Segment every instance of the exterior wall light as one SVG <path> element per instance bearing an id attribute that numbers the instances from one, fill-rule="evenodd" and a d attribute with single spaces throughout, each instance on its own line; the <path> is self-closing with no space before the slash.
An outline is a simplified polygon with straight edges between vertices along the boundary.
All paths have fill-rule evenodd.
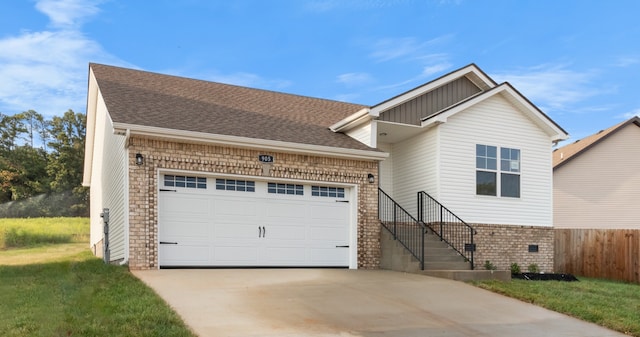
<path id="1" fill-rule="evenodd" d="M 144 159 L 142 155 L 143 154 L 137 153 L 135 157 L 135 164 L 139 166 L 144 164 Z"/>
<path id="2" fill-rule="evenodd" d="M 368 181 L 369 183 L 373 183 L 375 182 L 375 178 L 373 174 L 369 173 L 368 176 Z"/>

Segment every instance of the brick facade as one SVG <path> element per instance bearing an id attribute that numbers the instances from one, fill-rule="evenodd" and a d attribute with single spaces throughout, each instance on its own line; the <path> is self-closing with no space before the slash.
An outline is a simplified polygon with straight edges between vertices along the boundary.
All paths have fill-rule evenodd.
<path id="1" fill-rule="evenodd" d="M 476 251 L 474 255 L 475 269 L 485 269 L 484 265 L 485 261 L 489 261 L 499 270 L 509 270 L 512 263 L 517 263 L 520 267 L 522 272 L 526 272 L 529 265 L 536 264 L 541 272 L 553 272 L 554 268 L 554 229 L 551 227 L 504 225 L 471 224 L 477 231 L 474 241 L 476 244 Z M 538 245 L 538 252 L 528 252 L 529 245 Z"/>
<path id="2" fill-rule="evenodd" d="M 356 184 L 358 196 L 357 224 L 358 242 L 358 268 L 371 269 L 379 268 L 380 256 L 380 227 L 377 218 L 377 182 L 378 162 L 374 161 L 334 158 L 310 155 L 285 153 L 200 144 L 192 144 L 137 137 L 130 137 L 129 142 L 129 263 L 130 269 L 158 269 L 158 195 L 157 176 L 160 169 L 193 171 L 207 173 L 234 174 L 246 176 L 282 178 L 286 179 Z M 276 162 L 268 165 L 260 163 L 257 157 L 261 154 L 268 154 L 274 156 Z M 144 164 L 140 166 L 135 165 L 135 156 L 138 152 L 144 156 Z M 372 184 L 368 182 L 368 173 L 376 174 L 376 183 Z"/>

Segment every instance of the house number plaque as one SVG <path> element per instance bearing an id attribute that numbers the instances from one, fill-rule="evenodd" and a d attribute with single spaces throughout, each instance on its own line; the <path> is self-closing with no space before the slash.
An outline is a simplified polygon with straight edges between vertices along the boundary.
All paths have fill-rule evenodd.
<path id="1" fill-rule="evenodd" d="M 265 163 L 273 163 L 274 161 L 274 157 L 270 155 L 264 155 L 262 154 L 258 156 L 260 162 Z"/>

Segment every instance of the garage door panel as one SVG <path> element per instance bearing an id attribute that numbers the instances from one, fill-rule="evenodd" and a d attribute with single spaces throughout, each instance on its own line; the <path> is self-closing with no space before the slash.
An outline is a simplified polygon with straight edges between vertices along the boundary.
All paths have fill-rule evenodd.
<path id="1" fill-rule="evenodd" d="M 193 238 L 197 240 L 210 240 L 210 234 L 209 236 L 210 226 L 208 222 L 189 220 L 181 220 L 174 219 L 163 222 L 163 229 L 160 233 L 161 239 L 166 238 Z"/>
<path id="2" fill-rule="evenodd" d="M 273 247 L 264 249 L 265 259 L 265 263 L 268 265 L 298 265 L 300 266 L 305 265 L 306 259 L 306 247 L 292 247 Z"/>
<path id="3" fill-rule="evenodd" d="M 173 192 L 171 196 L 165 196 L 165 194 L 170 192 L 163 192 L 160 204 L 159 205 L 166 214 L 194 216 L 209 214 L 209 201 L 200 197 L 195 197 Z"/>
<path id="4" fill-rule="evenodd" d="M 208 259 L 210 247 L 208 243 L 199 245 L 184 243 L 178 245 L 168 244 L 161 244 L 159 248 L 159 255 L 165 266 L 185 266 L 192 265 L 205 266 L 209 264 L 209 259 Z"/>
<path id="5" fill-rule="evenodd" d="M 345 260 L 348 259 L 349 249 L 347 248 L 334 248 L 314 248 L 310 249 L 310 258 L 314 265 L 329 266 L 339 266 L 343 265 Z"/>
<path id="6" fill-rule="evenodd" d="M 305 219 L 307 212 L 306 204 L 302 202 L 296 202 L 281 200 L 279 201 L 273 201 L 269 202 L 266 211 L 266 217 L 272 221 L 275 219 Z"/>
<path id="7" fill-rule="evenodd" d="M 214 216 L 239 216 L 241 217 L 254 216 L 257 214 L 257 204 L 256 200 L 252 198 L 248 199 L 235 198 L 231 199 L 221 200 L 219 199 L 215 201 L 215 209 Z"/>
<path id="8" fill-rule="evenodd" d="M 304 223 L 298 223 L 300 224 L 283 225 L 279 225 L 267 224 L 263 227 L 265 228 L 264 233 L 265 239 L 269 239 L 270 241 L 281 240 L 293 240 L 298 241 L 306 239 L 307 232 Z"/>
<path id="9" fill-rule="evenodd" d="M 214 238 L 219 239 L 255 239 L 259 238 L 260 232 L 259 226 L 252 224 L 227 224 L 217 223 L 215 231 Z"/>
<path id="10" fill-rule="evenodd" d="M 238 245 L 228 246 L 218 246 L 214 248 L 214 261 L 216 265 L 232 265 L 237 266 L 254 265 L 258 265 L 258 248 L 254 246 L 239 244 Z"/>
<path id="11" fill-rule="evenodd" d="M 337 241 L 341 243 L 339 244 L 344 244 L 348 243 L 349 236 L 347 232 L 343 228 L 337 227 L 320 227 L 316 226 L 310 228 L 310 234 L 309 239 L 315 241 Z"/>

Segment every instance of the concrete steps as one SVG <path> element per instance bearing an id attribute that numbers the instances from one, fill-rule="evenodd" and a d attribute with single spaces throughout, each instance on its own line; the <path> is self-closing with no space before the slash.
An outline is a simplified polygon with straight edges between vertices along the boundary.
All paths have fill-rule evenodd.
<path id="1" fill-rule="evenodd" d="M 450 247 L 444 242 L 440 241 L 439 237 L 429 232 L 424 234 L 425 248 L 424 255 L 425 261 L 424 270 L 420 270 L 420 263 L 398 240 L 394 240 L 393 235 L 384 226 L 381 230 L 381 245 L 382 253 L 380 265 L 382 269 L 387 269 L 420 274 L 463 281 L 491 279 L 510 280 L 511 276 L 510 271 L 501 271 L 471 270 L 471 266 L 469 262 Z M 421 237 L 413 238 L 414 242 L 406 242 L 410 245 L 414 243 L 416 247 L 420 245 Z"/>

